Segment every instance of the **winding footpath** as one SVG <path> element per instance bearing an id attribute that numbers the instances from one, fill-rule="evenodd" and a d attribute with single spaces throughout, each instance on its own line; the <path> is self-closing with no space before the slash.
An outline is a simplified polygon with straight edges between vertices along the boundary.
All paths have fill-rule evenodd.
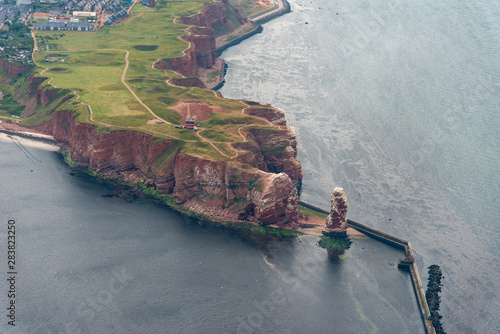
<path id="1" fill-rule="evenodd" d="M 248 142 L 247 138 L 242 130 L 243 128 L 257 126 L 257 124 L 241 125 L 237 130 L 242 139 L 240 142 L 219 142 L 210 140 L 202 136 L 203 129 L 196 132 L 196 136 L 203 142 L 209 143 L 215 150 L 225 158 L 236 159 L 241 152 L 232 145 L 238 143 Z M 99 121 L 94 119 L 94 113 L 91 106 L 81 100 L 81 96 L 74 90 L 71 91 L 75 94 L 74 102 L 77 102 L 87 107 L 89 111 L 89 120 L 93 123 L 101 125 L 109 128 L 112 127 L 131 130 L 138 129 L 151 133 L 187 142 L 198 142 L 198 140 L 189 140 L 180 138 L 176 136 L 156 131 L 143 127 L 135 127 L 114 125 Z M 96 50 L 84 50 L 87 51 L 97 51 L 101 50 L 112 51 L 119 51 L 125 53 L 125 66 L 121 78 L 121 82 L 127 89 L 137 102 L 143 106 L 158 122 L 155 124 L 163 124 L 176 125 L 158 116 L 143 102 L 128 84 L 126 78 L 127 72 L 130 64 L 129 59 L 130 51 L 122 49 L 98 49 Z M 39 50 L 35 32 L 32 28 L 31 32 L 34 42 L 34 49 L 32 55 L 34 64 L 40 67 L 45 67 L 40 73 L 41 76 L 50 69 L 35 62 L 35 52 Z M 227 145 L 228 149 L 235 153 L 231 156 L 227 155 L 214 144 L 223 144 Z M 188 88 L 176 85 L 171 82 L 172 76 L 168 75 L 164 68 L 164 73 L 170 79 L 164 80 L 169 86 L 179 88 Z M 177 37 L 188 44 L 187 48 L 182 51 L 182 55 L 186 56 L 188 50 L 192 47 L 192 43 L 183 39 L 181 35 Z M 245 111 L 252 106 L 243 101 L 239 101 L 246 106 L 241 111 L 242 114 L 246 114 Z M 284 127 L 274 124 L 268 120 L 264 119 L 270 126 L 282 129 Z M 213 91 L 214 95 L 219 99 L 224 100 L 219 91 Z M 58 87 L 52 82 L 54 78 L 53 76 L 46 82 L 56 88 Z M 189 30 L 190 26 L 183 30 L 189 35 L 193 34 Z M 156 70 L 155 65 L 160 59 L 152 63 L 151 67 Z M 173 21 L 175 24 L 179 17 L 176 16 Z M 183 78 L 186 77 L 180 73 L 176 72 Z M 136 0 L 131 7 L 131 8 L 139 1 Z M 285 128 L 290 129 L 287 125 Z"/>
<path id="2" fill-rule="evenodd" d="M 123 84 L 140 104 L 149 111 L 152 116 L 164 123 L 171 124 L 173 124 L 161 118 L 152 111 L 136 94 L 132 89 L 126 82 L 126 74 L 129 66 L 129 62 L 128 58 L 129 56 L 129 52 L 128 50 L 116 49 L 103 49 L 106 50 L 114 50 L 123 51 L 127 54 L 125 54 L 125 58 L 126 64 L 122 75 L 121 80 Z"/>

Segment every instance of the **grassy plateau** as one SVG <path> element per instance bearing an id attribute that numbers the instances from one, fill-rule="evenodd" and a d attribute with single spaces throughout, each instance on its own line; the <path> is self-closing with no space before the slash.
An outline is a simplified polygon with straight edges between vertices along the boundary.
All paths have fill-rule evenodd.
<path id="1" fill-rule="evenodd" d="M 37 66 L 34 71 L 36 77 L 46 77 L 43 88 L 63 91 L 67 98 L 57 95 L 60 100 L 42 108 L 38 106 L 28 117 L 21 117 L 20 124 L 37 125 L 51 119 L 53 110 L 71 110 L 77 113 L 79 122 L 94 124 L 99 131 L 131 130 L 149 133 L 160 139 L 175 139 L 181 141 L 184 150 L 195 156 L 216 160 L 227 160 L 239 155 L 229 144 L 242 142 L 246 139 L 239 130 L 249 126 L 263 126 L 279 131 L 263 119 L 244 114 L 243 110 L 247 105 L 239 101 L 224 99 L 212 91 L 194 87 L 186 88 L 170 84 L 167 80 L 183 77 L 178 72 L 154 68 L 154 63 L 161 59 L 183 56 L 189 44 L 180 37 L 189 34 L 186 30 L 190 26 L 179 24 L 179 18 L 199 13 L 210 0 L 195 0 L 175 1 L 159 0 L 156 8 L 149 8 L 137 3 L 128 17 L 114 25 L 101 27 L 95 32 L 59 31 L 34 31 L 36 46 L 33 57 Z M 200 121 L 200 131 L 196 132 L 179 128 L 183 118 L 174 107 L 182 101 L 193 101 L 218 108 L 207 119 Z M 7 116 L 22 116 L 22 107 L 10 98 L 11 94 L 5 97 L 1 114 Z M 241 3 L 235 2 L 237 8 Z"/>

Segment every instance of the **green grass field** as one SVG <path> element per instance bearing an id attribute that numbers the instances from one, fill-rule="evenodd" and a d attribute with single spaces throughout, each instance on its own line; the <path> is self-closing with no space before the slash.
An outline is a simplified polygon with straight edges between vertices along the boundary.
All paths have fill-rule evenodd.
<path id="1" fill-rule="evenodd" d="M 197 88 L 181 88 L 168 85 L 167 79 L 181 77 L 177 72 L 154 69 L 153 65 L 158 59 L 181 56 L 189 44 L 177 38 L 188 33 L 184 30 L 189 26 L 174 23 L 175 17 L 197 14 L 209 0 L 196 0 L 174 1 L 160 0 L 154 9 L 143 6 L 138 2 L 129 17 L 115 25 L 102 27 L 96 32 L 50 31 L 36 31 L 36 37 L 39 49 L 34 55 L 35 61 L 40 67 L 38 71 L 41 75 L 52 78 L 43 84 L 47 87 L 54 86 L 72 91 L 79 96 L 78 101 L 72 100 L 65 103 L 65 107 L 79 113 L 78 121 L 92 123 L 88 106 L 92 109 L 94 124 L 106 131 L 131 129 L 152 134 L 160 138 L 179 139 L 183 150 L 195 156 L 218 160 L 228 159 L 236 153 L 227 146 L 229 142 L 237 143 L 243 140 L 237 129 L 251 124 L 264 126 L 268 123 L 259 118 L 243 114 L 241 110 L 247 106 L 239 101 L 223 99 L 217 96 L 213 91 Z M 220 106 L 222 110 L 212 113 L 209 119 L 201 122 L 200 134 L 215 145 L 223 154 L 217 151 L 210 143 L 203 142 L 194 132 L 174 127 L 182 121 L 179 113 L 171 107 L 181 100 L 195 100 L 206 104 Z M 42 112 L 26 120 L 25 124 L 33 125 L 46 120 L 51 115 Z M 155 124 L 156 118 L 148 109 L 157 116 L 172 124 Z M 126 56 L 128 51 L 128 66 L 123 83 L 122 77 L 127 65 Z M 14 110 L 16 106 L 6 104 L 6 109 Z M 128 90 L 128 85 L 137 97 Z"/>
<path id="2" fill-rule="evenodd" d="M 328 216 L 328 214 L 327 214 L 313 210 L 312 210 L 301 205 L 299 205 L 298 208 L 300 212 L 306 216 L 315 216 L 326 219 Z"/>

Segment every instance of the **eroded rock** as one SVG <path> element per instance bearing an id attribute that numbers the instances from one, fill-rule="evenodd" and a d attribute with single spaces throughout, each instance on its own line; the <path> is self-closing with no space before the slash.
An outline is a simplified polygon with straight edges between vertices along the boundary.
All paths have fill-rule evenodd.
<path id="1" fill-rule="evenodd" d="M 331 206 L 330 214 L 328 216 L 326 222 L 326 226 L 327 232 L 341 232 L 347 230 L 347 216 L 346 218 L 347 210 L 347 202 L 345 193 L 343 189 L 344 188 L 336 187 L 333 191 L 330 202 Z"/>

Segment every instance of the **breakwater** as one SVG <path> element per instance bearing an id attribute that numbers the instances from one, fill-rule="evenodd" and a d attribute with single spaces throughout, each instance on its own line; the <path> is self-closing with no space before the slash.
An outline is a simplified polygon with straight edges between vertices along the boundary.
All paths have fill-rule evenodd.
<path id="1" fill-rule="evenodd" d="M 403 250 L 405 254 L 405 258 L 399 260 L 398 265 L 401 268 L 407 268 L 411 277 L 414 290 L 418 303 L 425 329 L 427 334 L 436 334 L 435 330 L 430 319 L 430 311 L 425 296 L 425 294 L 419 274 L 417 266 L 414 259 L 411 243 L 408 241 L 379 230 L 357 222 L 349 219 L 347 221 L 348 226 L 357 230 L 368 236 L 381 241 L 389 245 Z M 329 211 L 317 207 L 301 201 L 299 201 L 299 204 L 309 209 L 322 213 L 329 214 Z"/>
<path id="2" fill-rule="evenodd" d="M 222 62 L 222 64 L 219 71 L 220 71 L 219 76 L 218 83 L 209 89 L 214 90 L 214 91 L 217 90 L 223 86 L 225 82 L 224 78 L 227 67 L 227 66 L 224 60 L 219 58 Z"/>
<path id="3" fill-rule="evenodd" d="M 225 44 L 220 46 L 216 49 L 218 58 L 222 53 L 224 51 L 230 47 L 238 44 L 242 41 L 254 35 L 263 31 L 263 29 L 261 25 L 257 25 L 254 29 L 232 40 Z"/>
<path id="4" fill-rule="evenodd" d="M 287 0 L 277 0 L 276 3 L 277 1 L 278 8 L 262 14 L 262 12 L 249 16 L 248 18 L 252 23 L 256 24 L 260 24 L 282 15 L 291 11 L 290 5 Z"/>
<path id="5" fill-rule="evenodd" d="M 278 4 L 278 8 L 264 13 L 258 13 L 248 17 L 248 20 L 257 26 L 252 30 L 232 40 L 227 43 L 216 48 L 218 58 L 224 51 L 230 47 L 238 44 L 242 41 L 254 35 L 262 32 L 263 28 L 261 24 L 291 11 L 290 6 L 287 0 L 277 0 Z M 223 86 L 225 82 L 224 78 L 225 66 L 225 62 L 223 66 L 224 71 L 221 71 L 220 80 L 218 84 L 211 88 L 211 90 L 218 90 Z"/>
<path id="6" fill-rule="evenodd" d="M 257 25 L 254 29 L 235 39 L 230 41 L 227 43 L 216 48 L 217 53 L 217 57 L 219 57 L 226 49 L 230 47 L 238 44 L 242 41 L 254 35 L 263 31 L 263 27 L 261 25 Z M 222 69 L 220 72 L 219 83 L 210 89 L 213 90 L 218 90 L 224 85 L 225 81 L 224 77 L 227 65 L 225 63 L 223 59 L 223 61 Z"/>

